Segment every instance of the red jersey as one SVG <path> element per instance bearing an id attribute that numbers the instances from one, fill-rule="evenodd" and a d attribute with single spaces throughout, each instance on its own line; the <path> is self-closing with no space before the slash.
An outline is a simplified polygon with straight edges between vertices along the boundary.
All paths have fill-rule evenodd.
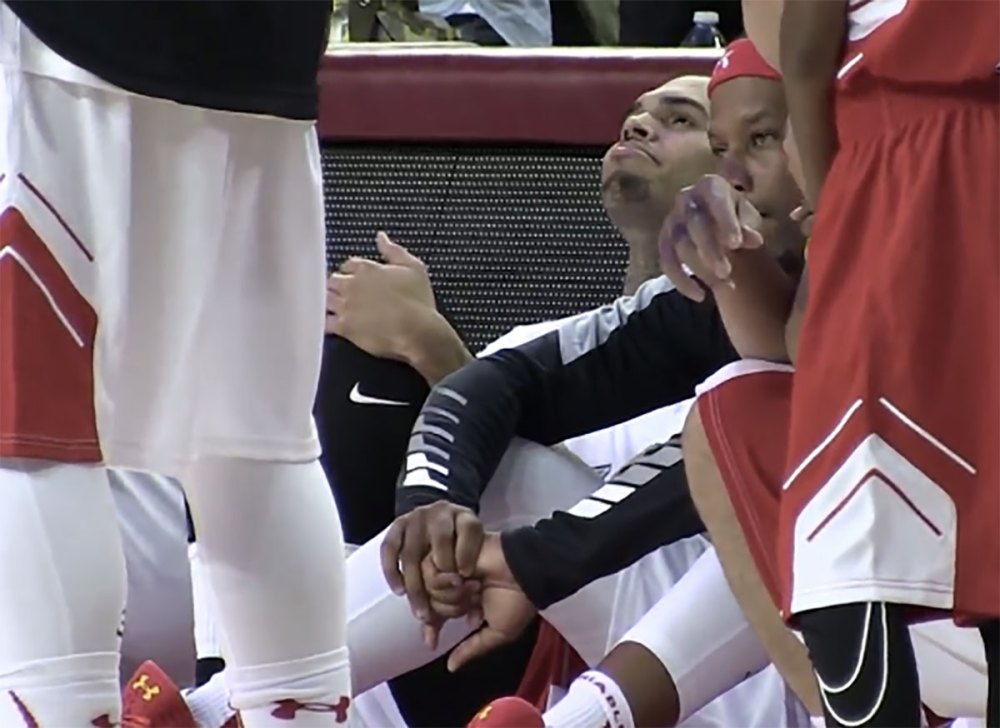
<path id="1" fill-rule="evenodd" d="M 996 0 L 850 0 L 848 4 L 848 40 L 840 73 L 840 92 L 850 94 L 889 84 L 904 90 L 962 85 L 980 86 L 988 84 L 996 88 L 1000 80 L 997 67 L 1000 60 L 1000 3 Z"/>
<path id="2" fill-rule="evenodd" d="M 995 0 L 852 0 L 848 10 L 848 40 L 837 79 L 836 122 L 839 147 L 824 184 L 809 246 L 809 296 L 799 342 L 779 524 L 778 565 L 786 614 L 856 602 L 886 602 L 914 606 L 914 616 L 947 609 L 964 625 L 1000 616 L 1000 532 L 995 524 L 1000 502 L 1000 232 L 996 203 L 1000 196 L 1000 3 Z"/>

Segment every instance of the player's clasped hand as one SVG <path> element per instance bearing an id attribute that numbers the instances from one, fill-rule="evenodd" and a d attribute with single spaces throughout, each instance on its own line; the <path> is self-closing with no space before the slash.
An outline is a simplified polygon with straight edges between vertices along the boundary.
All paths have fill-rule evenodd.
<path id="1" fill-rule="evenodd" d="M 444 575 L 455 575 L 456 584 L 473 576 L 484 538 L 483 527 L 475 513 L 468 508 L 443 501 L 419 507 L 396 519 L 387 531 L 381 547 L 381 561 L 384 574 L 390 588 L 398 595 L 405 594 L 415 617 L 426 624 L 437 623 L 440 617 L 431 610 L 423 562 L 428 556 L 434 568 Z"/>
<path id="2" fill-rule="evenodd" d="M 719 175 L 705 175 L 697 183 L 682 190 L 675 198 L 673 208 L 667 216 L 661 229 L 659 244 L 662 271 L 674 284 L 679 292 L 698 302 L 705 298 L 705 288 L 711 289 L 721 285 L 731 285 L 732 264 L 730 256 L 733 251 L 761 247 L 763 239 L 757 230 L 761 219 L 759 213 L 745 198 L 743 194 Z"/>

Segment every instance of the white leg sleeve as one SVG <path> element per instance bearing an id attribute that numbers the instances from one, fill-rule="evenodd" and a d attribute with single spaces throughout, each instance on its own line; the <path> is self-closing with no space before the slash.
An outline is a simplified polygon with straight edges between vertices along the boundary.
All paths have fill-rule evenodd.
<path id="1" fill-rule="evenodd" d="M 728 586 L 714 549 L 707 550 L 691 569 L 620 641 L 640 643 L 658 657 L 674 680 L 680 700 L 682 722 L 715 701 L 711 707 L 699 714 L 698 724 L 785 725 L 788 719 L 785 708 L 786 690 L 778 677 L 761 675 L 765 683 L 730 693 L 731 689 L 768 667 L 768 657 L 749 626 Z"/>
<path id="2" fill-rule="evenodd" d="M 978 629 L 957 627 L 950 619 L 920 623 L 911 627 L 912 640 L 919 674 L 922 702 L 936 714 L 942 716 L 964 716 L 972 718 L 985 717 L 988 686 L 988 675 L 983 641 Z"/>
<path id="3" fill-rule="evenodd" d="M 545 610 L 543 615 L 566 639 L 590 666 L 597 665 L 625 632 L 641 618 L 691 567 L 707 547 L 708 541 L 699 535 L 661 548 L 647 555 L 625 570 L 591 583 L 575 594 Z"/>
<path id="4" fill-rule="evenodd" d="M 412 616 L 405 598 L 393 595 L 382 574 L 379 552 L 384 533 L 358 548 L 349 558 L 347 569 L 348 599 L 348 641 L 352 662 L 354 692 L 360 693 L 378 684 L 426 664 L 450 649 L 470 632 L 463 620 L 451 620 L 443 629 L 438 650 L 430 651 L 423 645 L 421 625 Z M 484 494 L 480 514 L 486 530 L 499 530 L 531 523 L 557 509 L 570 507 L 585 495 L 600 486 L 600 481 L 590 468 L 570 454 L 518 439 L 512 443 Z"/>

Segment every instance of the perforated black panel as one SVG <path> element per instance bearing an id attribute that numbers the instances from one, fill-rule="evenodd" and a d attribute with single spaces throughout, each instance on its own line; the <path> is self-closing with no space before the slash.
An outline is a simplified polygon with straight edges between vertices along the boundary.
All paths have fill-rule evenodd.
<path id="1" fill-rule="evenodd" d="M 375 231 L 383 229 L 427 263 L 440 305 L 472 350 L 477 350 L 515 325 L 571 315 L 608 302 L 620 294 L 627 253 L 625 245 L 604 214 L 599 193 L 599 162 L 602 149 L 504 146 L 448 147 L 421 145 L 330 145 L 323 148 L 323 170 L 326 199 L 328 262 L 332 269 L 350 255 L 373 257 Z"/>

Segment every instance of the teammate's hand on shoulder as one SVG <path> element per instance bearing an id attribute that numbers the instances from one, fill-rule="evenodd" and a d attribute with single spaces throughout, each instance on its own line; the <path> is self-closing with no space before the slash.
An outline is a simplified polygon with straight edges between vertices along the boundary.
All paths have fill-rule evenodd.
<path id="1" fill-rule="evenodd" d="M 402 246 L 395 243 L 383 231 L 376 235 L 376 246 L 384 262 L 350 257 L 328 278 L 326 332 L 342 336 L 372 355 L 402 360 L 411 346 L 410 338 L 426 318 L 436 313 L 436 303 L 425 264 Z"/>
<path id="2" fill-rule="evenodd" d="M 760 215 L 739 190 L 717 174 L 704 175 L 693 185 L 684 189 L 675 197 L 673 206 L 662 225 L 659 243 L 662 272 L 673 282 L 680 293 L 696 301 L 704 300 L 705 291 L 701 284 L 711 289 L 719 285 L 731 285 L 732 266 L 729 257 L 732 252 L 740 249 L 761 247 L 763 239 L 756 229 L 760 223 Z"/>
<path id="3" fill-rule="evenodd" d="M 383 572 L 390 587 L 397 595 L 406 595 L 416 619 L 429 623 L 433 620 L 422 564 L 425 557 L 429 557 L 438 571 L 447 574 L 456 574 L 464 578 L 473 577 L 484 538 L 483 527 L 475 513 L 468 508 L 445 501 L 441 501 L 419 507 L 395 520 L 387 531 L 381 546 L 381 557 Z"/>
<path id="4" fill-rule="evenodd" d="M 454 648 L 448 659 L 448 670 L 453 671 L 499 647 L 515 640 L 521 635 L 537 614 L 537 610 L 525 595 L 511 573 L 505 558 L 499 534 L 489 534 L 485 538 L 476 567 L 476 576 L 481 581 L 480 603 L 481 625 L 479 629 Z"/>

